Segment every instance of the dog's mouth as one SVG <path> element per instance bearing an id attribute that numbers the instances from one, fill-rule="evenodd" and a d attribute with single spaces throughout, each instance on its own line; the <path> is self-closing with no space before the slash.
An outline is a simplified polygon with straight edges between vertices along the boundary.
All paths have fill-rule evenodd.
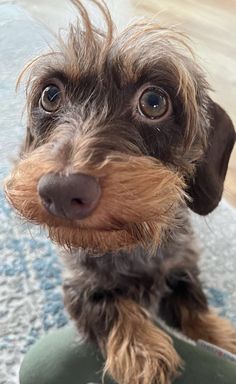
<path id="1" fill-rule="evenodd" d="M 64 198 L 55 192 L 59 187 L 62 180 L 58 175 L 66 175 L 58 166 L 56 161 L 42 161 L 42 157 L 35 151 L 27 158 L 19 163 L 6 183 L 6 194 L 10 202 L 22 216 L 28 220 L 46 227 L 52 239 L 63 246 L 90 248 L 103 251 L 132 246 L 140 244 L 146 245 L 152 243 L 159 244 L 166 229 L 173 221 L 177 205 L 183 200 L 184 181 L 178 175 L 153 158 L 141 156 L 130 156 L 112 159 L 97 167 L 78 168 L 78 163 L 73 167 L 72 178 L 69 183 L 62 179 L 66 186 L 65 195 L 72 201 L 72 205 L 64 205 Z M 40 180 L 49 178 L 51 174 L 56 175 L 58 184 L 53 180 L 55 197 L 54 206 L 46 206 L 45 197 L 48 193 L 48 189 L 40 190 Z M 83 188 L 77 191 L 74 196 L 73 183 L 79 174 L 79 182 L 83 181 Z M 87 197 L 87 205 L 80 202 Z M 84 185 L 91 188 L 86 189 Z"/>

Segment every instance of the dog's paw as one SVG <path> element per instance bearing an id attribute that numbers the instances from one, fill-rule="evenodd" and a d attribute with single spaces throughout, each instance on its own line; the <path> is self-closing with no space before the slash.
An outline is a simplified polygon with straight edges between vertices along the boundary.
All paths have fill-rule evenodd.
<path id="1" fill-rule="evenodd" d="M 230 322 L 230 321 L 224 318 L 219 317 L 214 311 L 210 311 L 209 314 L 209 328 L 208 335 L 209 341 L 218 346 L 234 354 L 236 354 L 236 330 Z"/>
<path id="2" fill-rule="evenodd" d="M 171 379 L 176 376 L 178 367 L 180 366 L 180 359 L 172 345 L 171 339 L 158 329 L 155 329 L 149 325 L 144 327 L 142 331 L 135 334 L 130 335 L 125 339 L 121 338 L 117 335 L 111 335 L 108 344 L 106 365 L 106 369 L 113 378 L 120 384 L 171 384 Z"/>
<path id="3" fill-rule="evenodd" d="M 236 331 L 230 321 L 217 315 L 217 314 L 214 310 L 210 309 L 209 311 L 202 313 L 196 315 L 196 317 L 190 316 L 187 322 L 186 320 L 183 327 L 183 332 L 189 337 L 195 340 L 201 339 L 211 343 L 232 353 L 236 355 Z"/>
<path id="4" fill-rule="evenodd" d="M 127 303 L 123 303 L 122 308 L 122 321 L 118 321 L 116 325 L 111 331 L 106 344 L 106 359 L 105 372 L 108 372 L 119 384 L 170 384 L 172 379 L 177 375 L 178 368 L 181 366 L 181 361 L 173 346 L 172 342 L 169 336 L 156 327 L 139 307 L 135 304 L 136 308 L 132 308 L 125 307 Z"/>

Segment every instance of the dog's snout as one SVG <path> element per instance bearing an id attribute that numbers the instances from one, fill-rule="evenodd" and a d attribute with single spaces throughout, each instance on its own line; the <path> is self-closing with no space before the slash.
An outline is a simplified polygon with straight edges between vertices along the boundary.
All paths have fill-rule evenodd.
<path id="1" fill-rule="evenodd" d="M 38 184 L 38 193 L 41 199 L 43 205 L 49 213 L 62 218 L 73 219 L 83 219 L 89 216 L 95 209 L 99 201 L 101 193 L 101 189 L 99 183 L 95 177 L 86 174 L 78 173 L 66 175 L 62 175 L 54 173 L 50 173 L 41 177 Z"/>

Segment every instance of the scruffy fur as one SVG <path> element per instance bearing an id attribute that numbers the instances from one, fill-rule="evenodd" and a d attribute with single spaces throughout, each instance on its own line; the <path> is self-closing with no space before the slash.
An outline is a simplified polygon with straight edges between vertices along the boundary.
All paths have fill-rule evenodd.
<path id="1" fill-rule="evenodd" d="M 189 207 L 199 214 L 207 214 L 216 207 L 221 197 L 229 158 L 235 141 L 235 134 L 231 120 L 223 109 L 211 100 L 208 94 L 208 85 L 202 71 L 196 63 L 186 37 L 172 28 L 163 28 L 153 20 L 136 21 L 118 34 L 104 1 L 92 0 L 103 17 L 106 27 L 104 32 L 93 25 L 82 1 L 73 0 L 79 12 L 77 25 L 70 26 L 67 38 L 58 37 L 58 49 L 38 57 L 26 66 L 22 74 L 29 73 L 26 91 L 28 115 L 27 130 L 20 157 L 5 185 L 6 195 L 9 201 L 22 217 L 46 228 L 51 239 L 64 249 L 62 253 L 66 268 L 64 285 L 65 305 L 81 334 L 100 347 L 106 361 L 104 371 L 109 373 L 121 384 L 169 384 L 182 365 L 169 337 L 155 325 L 154 321 L 158 316 L 193 339 L 203 338 L 236 354 L 236 334 L 229 322 L 218 317 L 209 307 L 199 279 L 198 253 L 189 217 Z M 61 218 L 51 214 L 44 208 L 38 192 L 38 183 L 43 176 L 52 173 L 66 176 L 72 173 L 82 173 L 95 177 L 99 182 L 102 193 L 98 206 L 87 219 L 79 220 Z M 168 94 L 171 112 L 158 121 L 144 117 L 137 107 L 143 88 L 155 85 L 161 88 Z M 48 84 L 60 84 L 63 103 L 55 113 L 45 113 L 40 103 L 42 92 Z"/>

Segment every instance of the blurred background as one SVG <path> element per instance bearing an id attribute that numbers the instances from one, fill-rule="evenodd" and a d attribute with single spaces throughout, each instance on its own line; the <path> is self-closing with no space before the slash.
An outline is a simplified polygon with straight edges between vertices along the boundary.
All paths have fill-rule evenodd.
<path id="1" fill-rule="evenodd" d="M 0 384 L 19 384 L 18 373 L 20 364 L 25 353 L 43 334 L 51 329 L 62 327 L 69 322 L 63 306 L 61 288 L 62 281 L 61 274 L 62 270 L 57 252 L 43 231 L 19 220 L 8 205 L 0 187 Z M 26 63 L 38 54 L 46 51 L 54 39 L 51 31 L 56 32 L 59 27 L 64 27 L 77 16 L 73 7 L 67 0 L 0 0 L 0 177 L 1 187 L 4 177 L 9 173 L 11 162 L 18 151 L 25 131 L 25 122 L 22 110 L 25 102 L 24 85 L 16 95 L 15 85 L 18 75 Z M 159 20 L 161 24 L 174 25 L 192 37 L 192 46 L 206 72 L 208 80 L 213 90 L 212 97 L 221 104 L 229 114 L 236 125 L 236 0 L 106 0 L 119 30 L 135 17 L 148 16 Z M 236 281 L 235 277 L 236 265 L 236 211 L 232 206 L 236 206 L 236 147 L 228 171 L 225 190 L 225 196 L 228 202 L 223 201 L 213 213 L 205 218 L 191 214 L 199 241 L 202 257 L 200 262 L 201 276 L 210 304 L 215 307 L 221 315 L 227 317 L 236 325 Z M 90 0 L 83 0 L 87 7 L 91 7 Z M 98 18 L 97 13 L 91 8 L 92 16 Z"/>

